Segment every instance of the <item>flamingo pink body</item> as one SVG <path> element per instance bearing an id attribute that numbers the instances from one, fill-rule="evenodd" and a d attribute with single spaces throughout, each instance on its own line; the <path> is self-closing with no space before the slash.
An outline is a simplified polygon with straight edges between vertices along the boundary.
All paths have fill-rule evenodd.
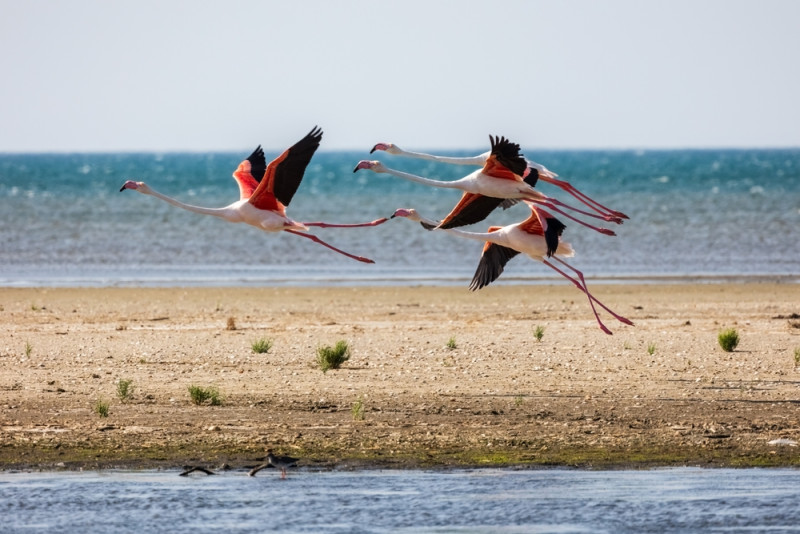
<path id="1" fill-rule="evenodd" d="M 240 199 L 223 208 L 207 208 L 186 204 L 158 192 L 143 182 L 126 181 L 120 190 L 129 189 L 158 198 L 172 205 L 195 213 L 214 216 L 233 223 L 245 223 L 267 232 L 277 232 L 284 231 L 310 239 L 334 251 L 361 262 L 374 263 L 371 259 L 354 255 L 332 246 L 314 235 L 307 232 L 311 226 L 322 227 L 355 227 L 376 226 L 385 222 L 385 218 L 365 223 L 347 224 L 338 224 L 319 222 L 298 222 L 287 216 L 286 210 L 303 177 L 306 168 L 321 141 L 322 131 L 315 127 L 311 132 L 267 165 L 260 145 L 246 160 L 241 162 L 233 175 L 240 189 Z"/>
<path id="2" fill-rule="evenodd" d="M 574 251 L 570 244 L 559 241 L 554 251 L 550 252 L 545 236 L 546 226 L 543 222 L 547 220 L 546 213 L 532 203 L 526 202 L 531 210 L 530 216 L 524 221 L 502 227 L 490 227 L 487 233 L 470 232 L 458 229 L 444 229 L 449 233 L 460 237 L 484 242 L 484 247 L 479 264 L 470 286 L 472 290 L 480 289 L 491 283 L 501 275 L 507 262 L 519 253 L 523 253 L 553 269 L 571 282 L 586 295 L 601 330 L 608 334 L 612 333 L 602 322 L 595 308 L 595 303 L 607 311 L 616 319 L 625 324 L 632 325 L 630 320 L 615 313 L 593 296 L 587 288 L 583 274 L 560 258 L 574 256 Z M 402 208 L 395 211 L 393 217 L 404 217 L 423 224 L 433 229 L 438 226 L 436 222 L 422 217 L 413 209 Z M 575 273 L 576 277 L 570 275 L 548 260 L 548 255 L 554 261 L 559 263 Z"/>

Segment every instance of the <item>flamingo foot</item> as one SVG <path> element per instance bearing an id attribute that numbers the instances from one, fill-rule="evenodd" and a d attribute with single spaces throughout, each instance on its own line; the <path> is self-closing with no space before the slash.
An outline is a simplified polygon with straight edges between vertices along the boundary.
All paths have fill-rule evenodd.
<path id="1" fill-rule="evenodd" d="M 621 212 L 614 210 L 610 210 L 611 215 L 612 215 L 621 219 L 630 219 L 627 215 Z"/>

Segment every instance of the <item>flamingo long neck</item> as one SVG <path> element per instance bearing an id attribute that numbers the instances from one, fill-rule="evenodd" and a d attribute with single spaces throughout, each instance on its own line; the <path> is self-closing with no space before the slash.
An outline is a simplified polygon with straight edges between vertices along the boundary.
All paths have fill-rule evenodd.
<path id="1" fill-rule="evenodd" d="M 160 199 L 176 207 L 192 212 L 204 215 L 209 215 L 225 219 L 229 219 L 229 210 L 226 208 L 206 208 L 183 203 L 175 199 L 158 192 L 150 188 L 146 194 Z"/>
<path id="2" fill-rule="evenodd" d="M 475 157 L 458 157 L 438 156 L 399 149 L 398 155 L 406 156 L 414 158 L 443 163 L 461 165 L 483 166 L 485 163 L 487 158 L 487 154 L 483 154 Z"/>
<path id="3" fill-rule="evenodd" d="M 489 242 L 500 245 L 507 246 L 507 241 L 504 234 L 500 232 L 491 232 L 483 233 L 471 232 L 454 228 L 444 229 L 444 231 L 456 236 L 482 242 Z"/>
<path id="4" fill-rule="evenodd" d="M 490 242 L 502 245 L 506 245 L 505 236 L 501 233 L 495 232 L 481 233 L 471 232 L 455 228 L 449 228 L 447 229 L 441 229 L 441 230 L 456 236 L 477 241 L 486 242 Z M 419 216 L 419 222 L 435 227 L 439 225 L 437 222 L 427 218 Z"/>
<path id="5" fill-rule="evenodd" d="M 446 182 L 447 181 L 441 181 L 430 179 L 404 172 L 388 168 L 384 172 L 400 178 L 430 186 L 442 188 L 459 189 L 464 190 L 463 186 L 462 186 L 464 179 Z"/>

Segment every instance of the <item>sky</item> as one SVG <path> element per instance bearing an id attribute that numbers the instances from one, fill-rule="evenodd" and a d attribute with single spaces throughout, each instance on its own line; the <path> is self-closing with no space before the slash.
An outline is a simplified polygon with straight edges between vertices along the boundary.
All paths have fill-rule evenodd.
<path id="1" fill-rule="evenodd" d="M 788 0 L 629 0 L 457 0 L 336 1 L 176 0 L 0 0 L 0 152 L 250 151 L 256 143 L 274 151 L 288 147 L 317 124 L 326 131 L 321 150 L 368 150 L 377 142 L 393 142 L 407 149 L 488 149 L 488 134 L 504 135 L 528 149 L 800 147 L 800 1 Z"/>

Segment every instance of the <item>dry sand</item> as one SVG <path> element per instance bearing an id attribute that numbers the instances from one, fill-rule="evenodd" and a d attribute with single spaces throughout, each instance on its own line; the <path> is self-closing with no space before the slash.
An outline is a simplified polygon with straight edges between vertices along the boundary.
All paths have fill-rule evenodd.
<path id="1" fill-rule="evenodd" d="M 474 293 L 459 287 L 320 288 L 0 289 L 0 469 L 68 467 L 145 467 L 228 464 L 238 469 L 258 464 L 269 446 L 279 453 L 302 457 L 307 465 L 336 466 L 520 465 L 576 465 L 602 467 L 666 465 L 797 465 L 799 447 L 769 442 L 780 439 L 800 442 L 800 374 L 795 361 L 800 342 L 800 284 L 744 283 L 734 284 L 590 285 L 598 299 L 636 323 L 628 327 L 603 314 L 614 335 L 605 335 L 597 328 L 586 299 L 572 286 L 496 286 Z M 347 340 L 353 354 L 341 369 L 323 372 L 315 365 L 317 347 Z M 188 386 L 216 386 L 222 398 L 222 406 L 192 405 Z M 725 353 L 716 342 L 719 330 L 736 327 L 742 340 L 735 352 Z M 132 380 L 133 396 L 125 402 L 117 397 L 118 380 Z M 252 353 L 251 344 L 262 337 L 274 343 L 267 354 Z M 109 416 L 102 419 L 94 410 L 98 399 L 109 402 Z M 542 340 L 535 340 L 535 327 L 544 327 Z"/>

